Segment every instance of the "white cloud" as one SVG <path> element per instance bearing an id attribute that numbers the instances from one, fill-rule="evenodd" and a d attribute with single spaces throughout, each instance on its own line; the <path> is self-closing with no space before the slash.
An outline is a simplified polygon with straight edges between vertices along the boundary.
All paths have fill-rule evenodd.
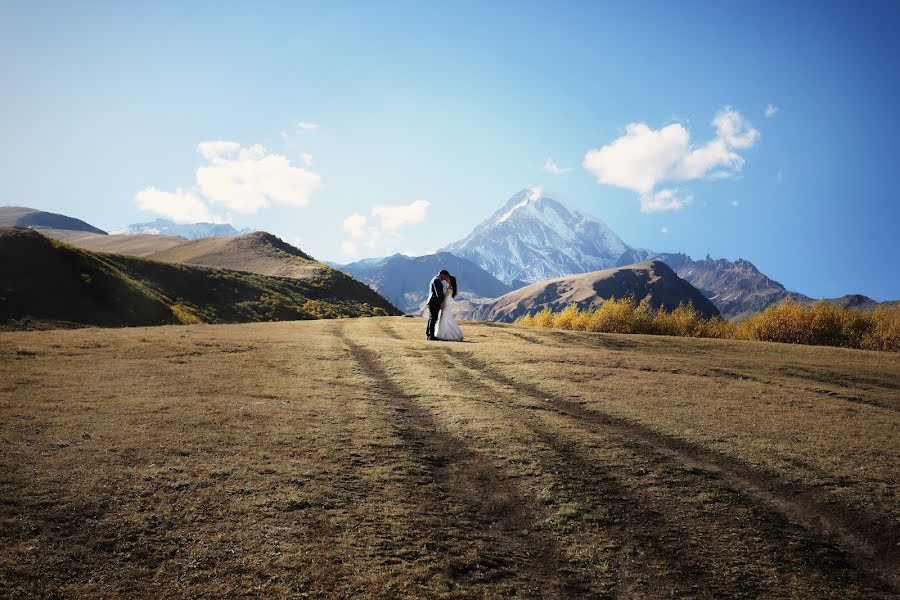
<path id="1" fill-rule="evenodd" d="M 642 194 L 650 192 L 653 188 L 678 162 L 688 151 L 690 133 L 680 124 L 673 124 L 658 130 L 653 130 L 644 123 L 632 123 L 626 126 L 625 135 L 602 148 L 589 150 L 585 155 L 583 163 L 584 168 L 596 176 L 599 182 L 632 190 Z"/>
<path id="2" fill-rule="evenodd" d="M 568 168 L 560 167 L 551 157 L 547 157 L 543 166 L 543 170 L 547 172 L 555 175 L 559 175 L 566 174 L 573 171 L 574 169 L 570 167 Z"/>
<path id="3" fill-rule="evenodd" d="M 310 122 L 301 122 L 303 121 L 297 123 L 297 127 L 302 130 L 312 130 L 320 128 L 319 124 Z"/>
<path id="4" fill-rule="evenodd" d="M 760 136 L 759 131 L 752 127 L 749 121 L 745 118 L 737 111 L 729 107 L 726 107 L 718 112 L 713 121 L 717 131 L 717 137 L 725 141 L 728 147 L 740 149 L 746 149 L 751 147 L 758 141 Z"/>
<path id="5" fill-rule="evenodd" d="M 677 190 L 668 189 L 664 189 L 657 192 L 644 194 L 640 196 L 640 200 L 641 212 L 659 212 L 673 210 L 678 210 L 691 203 L 693 199 L 691 195 L 679 196 Z"/>
<path id="6" fill-rule="evenodd" d="M 343 220 L 343 230 L 350 235 L 350 239 L 342 243 L 342 250 L 346 255 L 356 255 L 360 244 L 373 249 L 385 238 L 399 242 L 403 239 L 399 231 L 404 227 L 424 221 L 430 202 L 423 200 L 418 200 L 406 205 L 377 205 L 372 208 L 371 218 L 360 213 L 353 213 Z"/>
<path id="7" fill-rule="evenodd" d="M 372 210 L 372 215 L 381 219 L 381 227 L 386 230 L 395 230 L 404 226 L 422 222 L 425 218 L 427 209 L 430 205 L 430 202 L 423 200 L 417 200 L 407 205 L 376 205 Z"/>
<path id="8" fill-rule="evenodd" d="M 776 106 L 770 103 L 765 107 L 764 112 L 765 117 L 768 118 L 774 117 L 779 111 L 779 107 Z"/>
<path id="9" fill-rule="evenodd" d="M 351 237 L 359 239 L 365 237 L 368 218 L 360 213 L 355 213 L 343 219 L 343 227 L 346 232 L 350 233 Z"/>
<path id="10" fill-rule="evenodd" d="M 321 185 L 321 176 L 310 169 L 313 156 L 306 154 L 301 155 L 305 168 L 295 166 L 284 156 L 269 152 L 259 144 L 244 148 L 237 142 L 217 140 L 198 143 L 197 150 L 207 163 L 196 170 L 194 187 L 187 191 L 179 189 L 174 193 L 161 191 L 153 187 L 147 188 L 134 197 L 139 208 L 183 221 L 212 220 L 216 219 L 209 207 L 210 204 L 219 204 L 234 212 L 253 213 L 273 203 L 289 206 L 306 206 L 315 190 Z"/>
<path id="11" fill-rule="evenodd" d="M 321 185 L 321 175 L 309 170 L 293 166 L 286 156 L 270 153 L 259 144 L 246 148 L 227 142 L 203 142 L 197 148 L 210 163 L 196 171 L 196 182 L 200 192 L 212 202 L 222 204 L 235 212 L 254 213 L 273 202 L 289 206 L 306 206 L 312 193 Z"/>
<path id="12" fill-rule="evenodd" d="M 151 186 L 137 193 L 134 200 L 139 209 L 153 212 L 178 222 L 211 222 L 215 223 L 224 222 L 221 218 L 214 215 L 203 201 L 191 192 L 178 189 L 173 193 L 159 190 Z"/>
<path id="13" fill-rule="evenodd" d="M 304 152 L 302 153 L 301 153 L 300 157 L 306 167 L 312 167 L 313 157 L 310 153 Z"/>
<path id="14" fill-rule="evenodd" d="M 732 176 L 741 170 L 746 160 L 735 151 L 749 149 L 759 140 L 759 133 L 739 112 L 726 106 L 716 114 L 712 122 L 717 134 L 712 140 L 699 146 L 692 145 L 690 131 L 680 123 L 674 123 L 656 130 L 643 123 L 631 123 L 626 126 L 624 135 L 601 148 L 589 150 L 584 157 L 583 166 L 597 178 L 598 182 L 632 190 L 640 195 L 641 211 L 678 210 L 691 201 L 689 196 L 679 198 L 672 189 L 653 192 L 662 181 L 685 181 Z"/>
<path id="15" fill-rule="evenodd" d="M 208 141 L 198 144 L 198 150 L 202 156 L 208 160 L 211 160 L 220 155 L 224 155 L 231 154 L 240 149 L 240 144 L 236 142 L 224 141 Z"/>

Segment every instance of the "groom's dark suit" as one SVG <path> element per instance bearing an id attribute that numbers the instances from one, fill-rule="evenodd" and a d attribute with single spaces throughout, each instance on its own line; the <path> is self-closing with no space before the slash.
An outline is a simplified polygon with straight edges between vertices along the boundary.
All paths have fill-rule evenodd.
<path id="1" fill-rule="evenodd" d="M 444 292 L 442 282 L 439 274 L 432 279 L 430 286 L 430 291 L 428 301 L 429 316 L 426 328 L 426 336 L 429 340 L 434 339 L 435 328 L 438 318 L 440 309 L 444 299 Z"/>

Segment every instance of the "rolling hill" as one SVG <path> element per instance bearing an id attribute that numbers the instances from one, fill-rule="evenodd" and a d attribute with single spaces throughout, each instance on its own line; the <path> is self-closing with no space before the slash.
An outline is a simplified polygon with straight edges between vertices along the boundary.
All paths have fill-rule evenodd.
<path id="1" fill-rule="evenodd" d="M 214 323 L 284 320 L 400 314 L 398 310 L 367 286 L 340 272 L 322 264 L 313 276 L 302 279 L 278 277 L 191 265 L 178 265 L 132 257 L 88 251 L 50 239 L 34 230 L 4 227 L 0 232 L 0 253 L 5 259 L 0 267 L 0 321 L 13 327 L 34 322 L 62 322 L 106 326 L 148 325 L 197 322 Z"/>
<path id="2" fill-rule="evenodd" d="M 327 267 L 298 249 L 284 242 L 275 236 L 265 232 L 254 232 L 235 237 L 211 237 L 192 240 L 152 254 L 147 258 L 164 262 L 198 265 L 236 270 L 272 276 L 303 279 L 312 277 Z"/>
<path id="3" fill-rule="evenodd" d="M 60 214 L 42 211 L 33 208 L 13 206 L 0 207 L 0 227 L 18 227 L 52 229 L 88 232 L 106 236 L 106 232 L 79 219 Z"/>
<path id="4" fill-rule="evenodd" d="M 574 303 L 581 309 L 596 307 L 611 297 L 620 298 L 631 296 L 639 300 L 650 294 L 654 308 L 663 307 L 667 310 L 672 310 L 680 304 L 690 302 L 706 318 L 719 315 L 718 310 L 698 290 L 676 275 L 670 267 L 659 261 L 647 261 L 632 265 L 553 279 L 529 285 L 492 300 L 467 304 L 461 301 L 459 308 L 460 317 L 469 319 L 510 322 L 527 313 L 533 313 L 549 308 L 555 311 Z"/>
<path id="5" fill-rule="evenodd" d="M 54 239 L 85 249 L 99 252 L 121 254 L 131 256 L 146 257 L 160 251 L 188 242 L 185 238 L 180 237 L 149 234 L 114 234 L 102 235 L 88 232 L 58 229 L 40 229 L 41 233 Z"/>
<path id="6" fill-rule="evenodd" d="M 511 291 L 512 287 L 499 280 L 471 261 L 446 252 L 440 252 L 430 255 L 411 257 L 400 254 L 378 259 L 371 259 L 343 265 L 335 265 L 341 270 L 368 284 L 402 310 L 409 314 L 419 314 L 420 306 L 427 298 L 429 280 L 442 269 L 446 269 L 458 277 L 462 297 L 475 300 L 500 296 Z"/>

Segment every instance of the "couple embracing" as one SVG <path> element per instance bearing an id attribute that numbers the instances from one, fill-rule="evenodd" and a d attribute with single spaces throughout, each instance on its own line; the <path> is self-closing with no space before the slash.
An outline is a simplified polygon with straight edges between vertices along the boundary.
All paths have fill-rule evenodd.
<path id="1" fill-rule="evenodd" d="M 449 341 L 463 341 L 463 333 L 456 321 L 453 311 L 453 303 L 458 291 L 456 277 L 451 275 L 447 270 L 442 270 L 431 280 L 428 302 L 428 320 L 426 330 L 426 338 L 430 341 L 436 340 Z"/>

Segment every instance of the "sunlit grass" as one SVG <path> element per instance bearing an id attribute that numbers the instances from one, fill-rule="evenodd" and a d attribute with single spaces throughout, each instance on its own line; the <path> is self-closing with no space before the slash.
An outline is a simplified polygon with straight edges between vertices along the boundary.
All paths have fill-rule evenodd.
<path id="1" fill-rule="evenodd" d="M 812 305 L 802 305 L 790 299 L 759 312 L 738 323 L 729 322 L 717 317 L 706 319 L 690 304 L 683 304 L 671 311 L 653 309 L 648 295 L 639 304 L 631 297 L 608 300 L 597 308 L 581 309 L 573 304 L 558 313 L 548 309 L 521 317 L 515 322 L 524 326 L 607 333 L 630 333 L 692 337 L 754 340 L 813 345 L 824 345 L 873 350 L 900 351 L 900 309 L 880 307 L 871 313 L 841 307 L 822 301 Z"/>

